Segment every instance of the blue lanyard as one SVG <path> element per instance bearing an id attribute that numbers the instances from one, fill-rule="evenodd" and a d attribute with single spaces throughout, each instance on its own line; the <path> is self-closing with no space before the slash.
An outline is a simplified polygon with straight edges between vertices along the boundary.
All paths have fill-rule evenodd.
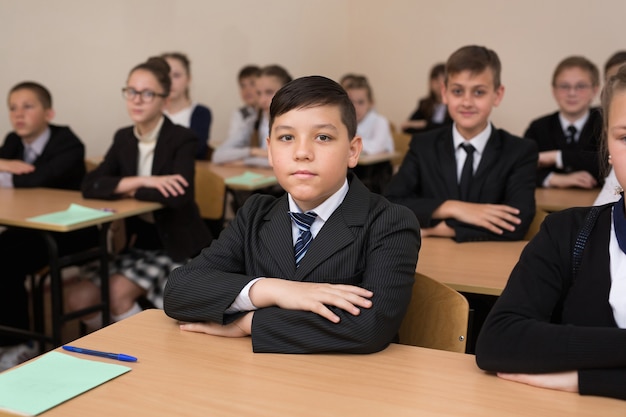
<path id="1" fill-rule="evenodd" d="M 613 208 L 613 212 L 614 226 L 615 232 L 620 249 L 626 254 L 626 217 L 624 199 L 624 193 L 622 193 L 621 199 L 614 204 Z"/>

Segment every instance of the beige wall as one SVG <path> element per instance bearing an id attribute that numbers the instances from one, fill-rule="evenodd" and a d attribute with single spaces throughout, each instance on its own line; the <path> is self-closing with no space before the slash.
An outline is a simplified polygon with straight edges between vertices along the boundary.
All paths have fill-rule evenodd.
<path id="1" fill-rule="evenodd" d="M 513 1 L 487 0 L 462 1 L 372 0 L 229 0 L 119 0 L 97 1 L 65 0 L 0 1 L 1 58 L 0 95 L 17 82 L 28 79 L 40 81 L 52 90 L 57 123 L 70 125 L 86 143 L 88 155 L 100 155 L 106 150 L 116 129 L 129 123 L 120 91 L 130 68 L 151 55 L 171 50 L 182 50 L 191 57 L 193 76 L 192 97 L 213 109 L 212 138 L 217 141 L 223 139 L 232 110 L 239 105 L 235 76 L 241 65 L 280 63 L 295 76 L 322 74 L 336 79 L 348 71 L 365 73 L 372 82 L 379 110 L 397 125 L 412 111 L 418 97 L 426 93 L 426 77 L 432 63 L 443 60 L 458 47 L 470 43 L 483 44 L 498 51 L 503 64 L 503 80 L 506 90 L 504 101 L 494 114 L 494 123 L 517 134 L 522 134 L 530 119 L 555 109 L 549 86 L 552 69 L 560 59 L 571 54 L 583 54 L 600 66 L 616 49 L 626 49 L 623 31 L 626 0 L 535 0 Z M 10 130 L 6 108 L 0 105 L 0 135 Z"/>

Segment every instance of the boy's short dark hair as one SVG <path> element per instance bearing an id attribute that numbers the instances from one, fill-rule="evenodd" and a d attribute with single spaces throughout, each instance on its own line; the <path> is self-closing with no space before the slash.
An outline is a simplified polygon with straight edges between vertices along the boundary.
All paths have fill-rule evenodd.
<path id="1" fill-rule="evenodd" d="M 9 92 L 9 97 L 14 92 L 20 90 L 30 90 L 35 94 L 42 105 L 44 109 L 48 109 L 52 108 L 52 98 L 49 90 L 42 85 L 38 83 L 30 81 L 26 81 L 18 84 L 11 88 Z"/>
<path id="2" fill-rule="evenodd" d="M 248 65 L 246 66 L 245 66 L 239 71 L 238 76 L 238 81 L 241 81 L 242 79 L 254 77 L 258 77 L 260 74 L 261 68 L 255 65 Z"/>
<path id="3" fill-rule="evenodd" d="M 596 65 L 592 62 L 586 58 L 582 56 L 571 56 L 562 60 L 557 66 L 553 74 L 552 81 L 552 85 L 556 87 L 556 80 L 560 73 L 565 70 L 571 68 L 579 68 L 585 71 L 589 72 L 591 79 L 592 84 L 594 87 L 599 85 L 600 78 L 599 75 L 599 71 Z"/>
<path id="4" fill-rule="evenodd" d="M 615 53 L 607 60 L 607 61 L 604 66 L 604 73 L 605 75 L 608 70 L 608 69 L 616 65 L 619 65 L 626 64 L 626 51 L 619 51 Z"/>
<path id="5" fill-rule="evenodd" d="M 292 110 L 322 106 L 336 106 L 339 108 L 342 122 L 346 127 L 348 132 L 348 136 L 351 140 L 356 134 L 356 128 L 357 126 L 355 109 L 345 90 L 336 82 L 328 78 L 321 76 L 309 76 L 299 78 L 288 83 L 281 88 L 274 96 L 270 108 L 270 118 L 269 123 L 270 133 L 275 118 Z"/>
<path id="6" fill-rule="evenodd" d="M 481 73 L 488 68 L 492 71 L 495 90 L 501 86 L 501 63 L 498 56 L 495 51 L 482 46 L 472 45 L 462 47 L 454 52 L 448 59 L 445 66 L 445 82 L 447 86 L 449 76 L 458 74 L 464 71 L 469 71 L 473 74 L 477 74 Z"/>

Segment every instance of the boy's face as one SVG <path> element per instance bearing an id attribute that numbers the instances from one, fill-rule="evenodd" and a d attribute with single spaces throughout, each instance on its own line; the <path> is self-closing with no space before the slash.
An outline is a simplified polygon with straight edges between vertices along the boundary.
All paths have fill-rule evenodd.
<path id="1" fill-rule="evenodd" d="M 598 91 L 598 86 L 593 86 L 591 76 L 588 71 L 577 67 L 564 68 L 556 77 L 553 88 L 553 94 L 560 110 L 567 119 L 573 121 L 583 116 L 589 109 L 594 98 Z"/>
<path id="2" fill-rule="evenodd" d="M 273 76 L 262 76 L 257 78 L 256 82 L 257 98 L 257 105 L 264 113 L 269 113 L 269 109 L 273 98 L 275 94 L 282 86 L 282 84 L 278 78 Z"/>
<path id="3" fill-rule="evenodd" d="M 373 103 L 368 99 L 367 89 L 363 88 L 355 88 L 347 90 L 347 93 L 355 108 L 356 114 L 357 122 L 361 122 L 362 120 L 372 107 Z"/>
<path id="4" fill-rule="evenodd" d="M 256 79 L 255 75 L 250 77 L 246 77 L 239 80 L 239 84 L 240 94 L 242 101 L 248 106 L 255 107 L 257 102 L 257 92 L 255 84 Z"/>
<path id="5" fill-rule="evenodd" d="M 341 188 L 345 180 L 348 167 L 356 166 L 362 146 L 361 137 L 349 138 L 346 126 L 342 122 L 339 107 L 326 105 L 292 110 L 274 119 L 270 135 L 267 139 L 268 159 L 281 186 L 290 194 L 301 210 L 306 211 L 316 207 Z"/>
<path id="6" fill-rule="evenodd" d="M 33 141 L 43 133 L 54 116 L 53 109 L 45 109 L 36 94 L 32 91 L 28 89 L 19 89 L 10 94 L 8 102 L 10 121 L 16 134 L 26 142 L 29 143 Z"/>
<path id="7" fill-rule="evenodd" d="M 467 69 L 456 74 L 450 74 L 442 89 L 442 100 L 448 107 L 448 111 L 458 130 L 465 139 L 471 139 L 487 127 L 492 108 L 499 106 L 504 94 L 504 86 L 495 88 L 492 70 L 488 68 L 479 73 L 473 73 Z"/>

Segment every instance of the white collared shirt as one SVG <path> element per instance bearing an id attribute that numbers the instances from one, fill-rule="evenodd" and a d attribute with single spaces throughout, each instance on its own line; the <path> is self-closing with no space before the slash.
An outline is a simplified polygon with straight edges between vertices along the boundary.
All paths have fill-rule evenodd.
<path id="1" fill-rule="evenodd" d="M 475 149 L 473 163 L 473 172 L 475 172 L 481 160 L 484 150 L 493 130 L 491 123 L 489 122 L 486 128 L 477 135 L 468 140 L 464 138 L 457 129 L 455 122 L 453 125 L 452 132 L 455 155 L 457 166 L 457 181 L 460 181 L 463 166 L 468 153 L 460 146 L 464 143 L 470 143 Z"/>

